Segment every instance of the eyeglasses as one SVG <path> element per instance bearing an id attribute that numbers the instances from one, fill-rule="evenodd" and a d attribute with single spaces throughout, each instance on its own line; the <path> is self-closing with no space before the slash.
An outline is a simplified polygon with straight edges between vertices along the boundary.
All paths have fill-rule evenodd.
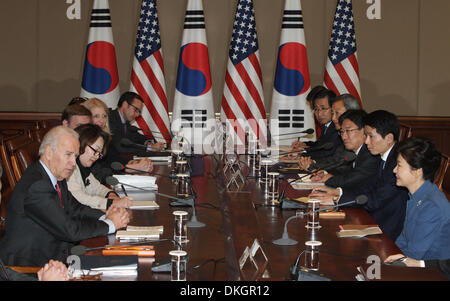
<path id="1" fill-rule="evenodd" d="M 342 129 L 338 131 L 339 135 L 343 136 L 344 134 L 344 133 L 348 135 L 352 132 L 356 130 L 361 130 L 357 128 L 354 129 L 348 129 L 344 130 Z"/>
<path id="2" fill-rule="evenodd" d="M 103 153 L 102 152 L 95 149 L 91 146 L 90 145 L 86 145 L 94 152 L 94 156 L 99 156 L 99 158 L 102 158 L 103 157 Z"/>
<path id="3" fill-rule="evenodd" d="M 327 111 L 331 109 L 331 107 L 325 108 L 318 107 L 313 109 L 314 113 L 318 112 Z"/>
<path id="4" fill-rule="evenodd" d="M 133 107 L 134 111 L 139 115 L 141 115 L 142 111 L 141 113 L 141 110 L 134 105 L 132 104 L 128 104 Z"/>

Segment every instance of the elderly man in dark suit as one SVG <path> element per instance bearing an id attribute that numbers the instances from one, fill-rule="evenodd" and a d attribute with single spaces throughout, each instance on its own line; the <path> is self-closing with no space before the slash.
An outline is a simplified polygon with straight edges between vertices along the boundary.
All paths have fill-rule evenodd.
<path id="1" fill-rule="evenodd" d="M 110 207 L 106 214 L 99 210 L 93 209 L 78 202 L 68 190 L 66 180 L 71 174 L 76 165 L 79 148 L 78 133 L 67 127 L 59 126 L 50 130 L 43 139 L 39 150 L 40 160 L 30 165 L 16 185 L 7 207 L 5 232 L 3 237 L 0 241 L 0 257 L 6 265 L 35 266 L 42 266 L 51 259 L 65 262 L 71 247 L 81 240 L 113 233 L 118 229 L 125 227 L 129 221 L 128 212 L 122 208 Z"/>
<path id="2" fill-rule="evenodd" d="M 406 203 L 408 199 L 408 192 L 405 188 L 396 186 L 396 178 L 393 171 L 397 163 L 396 151 L 399 134 L 399 125 L 397 117 L 392 113 L 382 110 L 378 110 L 369 114 L 363 119 L 365 132 L 367 137 L 365 142 L 371 154 L 376 155 L 380 155 L 381 158 L 376 177 L 366 185 L 361 187 L 335 188 L 322 187 L 319 189 L 314 189 L 309 197 L 320 199 L 323 204 L 328 205 L 333 204 L 336 199 L 339 203 L 343 203 L 354 200 L 358 195 L 365 194 L 368 198 L 368 202 L 363 206 L 371 215 L 383 231 L 394 241 L 400 234 L 402 230 L 406 212 Z"/>

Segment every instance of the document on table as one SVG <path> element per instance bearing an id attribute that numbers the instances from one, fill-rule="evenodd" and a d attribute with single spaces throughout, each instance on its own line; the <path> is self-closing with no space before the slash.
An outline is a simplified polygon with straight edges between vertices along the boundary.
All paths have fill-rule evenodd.
<path id="1" fill-rule="evenodd" d="M 159 205 L 154 201 L 137 201 L 133 200 L 131 203 L 130 209 L 139 210 L 150 210 L 159 209 Z"/>
<path id="2" fill-rule="evenodd" d="M 123 240 L 129 240 L 150 239 L 155 239 L 155 240 L 159 239 L 160 235 L 160 231 L 159 230 L 141 231 L 134 231 L 120 230 L 116 232 L 116 239 Z"/>
<path id="3" fill-rule="evenodd" d="M 126 191 L 143 191 L 140 188 L 148 190 L 157 190 L 158 188 L 157 184 L 156 183 L 156 177 L 151 176 L 129 175 L 114 175 L 114 176 L 119 182 L 127 184 L 129 185 L 125 185 L 124 184 Z M 131 186 L 135 186 L 136 187 L 131 187 Z"/>

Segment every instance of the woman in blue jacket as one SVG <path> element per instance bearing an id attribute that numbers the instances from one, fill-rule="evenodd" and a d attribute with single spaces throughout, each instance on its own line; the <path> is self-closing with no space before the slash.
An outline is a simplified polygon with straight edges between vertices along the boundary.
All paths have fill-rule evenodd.
<path id="1" fill-rule="evenodd" d="M 445 260 L 450 258 L 450 204 L 444 195 L 433 182 L 435 176 L 439 168 L 441 160 L 441 155 L 432 142 L 428 139 L 412 137 L 399 144 L 398 151 L 397 165 L 394 170 L 396 177 L 396 185 L 406 187 L 409 192 L 409 199 L 407 203 L 406 216 L 402 232 L 395 242 L 403 253 L 389 256 L 385 261 L 390 262 L 397 260 L 403 256 L 418 260 Z"/>

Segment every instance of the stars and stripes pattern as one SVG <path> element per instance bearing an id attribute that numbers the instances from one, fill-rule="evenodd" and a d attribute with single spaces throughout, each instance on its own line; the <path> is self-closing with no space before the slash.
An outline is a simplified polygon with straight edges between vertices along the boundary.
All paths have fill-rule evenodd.
<path id="1" fill-rule="evenodd" d="M 247 129 L 254 137 L 258 137 L 260 142 L 264 142 L 266 138 L 266 113 L 264 105 L 262 78 L 259 55 L 257 35 L 253 4 L 252 0 L 239 0 L 236 12 L 229 52 L 229 56 L 225 80 L 221 109 L 221 118 L 223 122 L 231 123 L 242 144 L 245 140 L 243 135 Z"/>
<path id="2" fill-rule="evenodd" d="M 356 44 L 354 20 L 352 12 L 352 4 L 351 0 L 338 0 L 337 6 L 334 19 L 326 68 L 324 76 L 324 84 L 328 89 L 332 90 L 338 95 L 345 93 L 349 93 L 355 96 L 359 101 L 362 107 L 359 74 L 359 70 L 357 58 L 357 49 Z"/>
<path id="3" fill-rule="evenodd" d="M 142 0 L 139 23 L 137 34 L 131 78 L 130 90 L 140 95 L 144 101 L 144 105 L 141 116 L 136 119 L 137 125 L 142 129 L 144 134 L 151 138 L 154 137 L 157 141 L 169 143 L 171 138 L 170 133 L 170 125 L 166 92 L 160 34 L 156 2 L 155 0 Z"/>

